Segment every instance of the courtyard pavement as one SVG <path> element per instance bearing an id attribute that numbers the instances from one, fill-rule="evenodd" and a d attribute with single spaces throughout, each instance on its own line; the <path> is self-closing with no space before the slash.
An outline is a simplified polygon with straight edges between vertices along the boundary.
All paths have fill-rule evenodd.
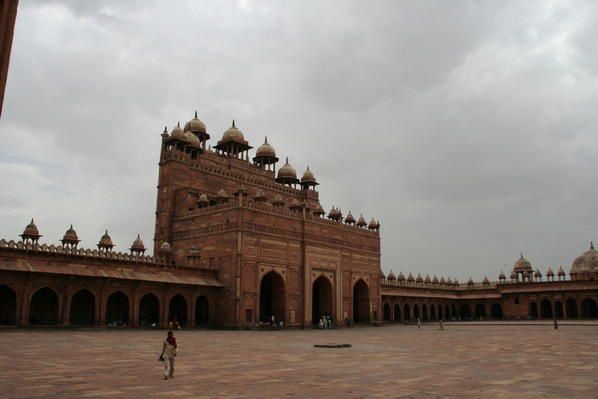
<path id="1" fill-rule="evenodd" d="M 11 398 L 319 398 L 598 398 L 598 325 L 562 325 L 555 331 L 550 324 L 527 325 L 447 323 L 443 332 L 434 324 L 425 324 L 421 331 L 415 326 L 398 325 L 330 330 L 245 331 L 183 330 L 175 332 L 179 346 L 174 380 L 162 380 L 162 363 L 157 361 L 165 331 L 84 329 L 80 330 L 0 329 L 0 398 Z M 353 347 L 340 349 L 320 349 L 313 346 L 322 343 L 350 343 Z"/>

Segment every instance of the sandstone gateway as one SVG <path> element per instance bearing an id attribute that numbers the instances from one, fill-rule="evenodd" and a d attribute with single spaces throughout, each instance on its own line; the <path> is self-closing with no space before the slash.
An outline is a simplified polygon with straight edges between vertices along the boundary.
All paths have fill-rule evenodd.
<path id="1" fill-rule="evenodd" d="M 273 319 L 287 327 L 309 327 L 326 314 L 339 326 L 355 323 L 378 323 L 414 320 L 465 319 L 589 318 L 598 316 L 598 253 L 593 246 L 574 261 L 568 277 L 563 269 L 547 270 L 546 277 L 521 255 L 508 280 L 502 271 L 497 282 L 460 283 L 455 279 L 384 275 L 380 266 L 380 224 L 374 217 L 368 222 L 334 207 L 326 214 L 319 202 L 316 178 L 308 166 L 300 179 L 288 159 L 282 164 L 267 138 L 250 157 L 252 148 L 234 122 L 213 147 L 208 145 L 209 135 L 204 124 L 196 115 L 182 128 L 177 125 L 170 133 L 164 129 L 161 143 L 153 256 L 147 256 L 141 236 L 134 240 L 129 253 L 115 252 L 108 230 L 102 235 L 96 249 L 78 248 L 79 238 L 71 225 L 60 243 L 40 243 L 41 234 L 33 220 L 25 228 L 20 241 L 0 239 L 0 325 L 117 326 L 166 326 L 169 320 L 188 327 L 203 326 L 238 328 L 256 327 Z"/>

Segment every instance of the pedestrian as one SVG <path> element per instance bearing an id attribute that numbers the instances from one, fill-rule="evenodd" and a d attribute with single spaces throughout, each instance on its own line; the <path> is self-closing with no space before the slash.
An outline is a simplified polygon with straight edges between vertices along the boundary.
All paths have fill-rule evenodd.
<path id="1" fill-rule="evenodd" d="M 439 322 L 439 330 L 444 330 L 442 319 L 440 319 Z"/>
<path id="2" fill-rule="evenodd" d="M 558 329 L 558 323 L 556 319 L 554 319 L 554 329 Z"/>
<path id="3" fill-rule="evenodd" d="M 419 318 L 417 318 L 417 323 L 418 329 L 421 329 L 422 328 L 422 324 Z"/>
<path id="4" fill-rule="evenodd" d="M 177 343 L 172 331 L 170 329 L 167 334 L 167 338 L 163 343 L 162 353 L 160 357 L 164 363 L 164 380 L 167 380 L 169 378 L 173 378 L 174 370 L 174 362 L 177 352 Z"/>
<path id="5" fill-rule="evenodd" d="M 272 326 L 276 326 L 276 320 L 274 315 L 272 315 L 271 318 L 271 324 Z"/>

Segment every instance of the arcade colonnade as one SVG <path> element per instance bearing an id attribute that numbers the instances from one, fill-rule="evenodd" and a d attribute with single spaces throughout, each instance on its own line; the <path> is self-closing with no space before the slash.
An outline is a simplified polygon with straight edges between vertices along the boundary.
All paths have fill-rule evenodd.
<path id="1" fill-rule="evenodd" d="M 84 281 L 73 280 L 66 283 L 55 279 L 3 282 L 0 286 L 0 325 L 40 326 L 101 326 L 166 327 L 169 321 L 178 322 L 181 326 L 196 327 L 213 325 L 215 317 L 215 307 L 214 291 L 208 287 L 180 286 L 165 284 L 147 284 L 143 283 L 116 285 L 96 280 Z"/>
<path id="2" fill-rule="evenodd" d="M 529 316 L 533 319 L 579 319 L 598 318 L 598 295 L 587 295 L 582 294 L 578 295 L 543 296 L 530 298 L 529 305 Z"/>
<path id="3" fill-rule="evenodd" d="M 492 319 L 499 320 L 503 318 L 503 305 L 498 301 L 463 302 L 459 301 L 427 298 L 416 298 L 384 296 L 382 302 L 383 322 L 406 322 L 418 320 L 425 321 L 450 320 L 454 319 L 463 320 L 485 320 Z"/>

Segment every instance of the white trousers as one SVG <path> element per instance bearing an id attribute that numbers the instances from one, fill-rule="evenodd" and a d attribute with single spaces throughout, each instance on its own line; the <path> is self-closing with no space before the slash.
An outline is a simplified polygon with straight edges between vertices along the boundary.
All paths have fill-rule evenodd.
<path id="1" fill-rule="evenodd" d="M 166 377 L 170 377 L 173 375 L 174 371 L 174 358 L 172 358 L 164 357 L 164 374 Z"/>

